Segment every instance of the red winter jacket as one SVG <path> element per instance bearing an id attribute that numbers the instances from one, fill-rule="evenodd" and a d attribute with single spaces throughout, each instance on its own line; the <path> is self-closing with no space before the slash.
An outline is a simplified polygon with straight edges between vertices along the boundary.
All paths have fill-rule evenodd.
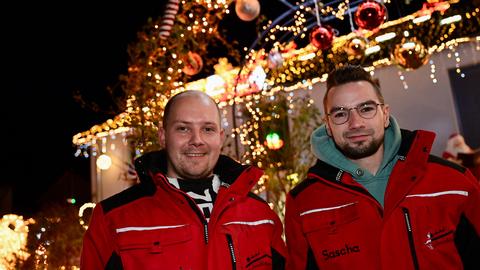
<path id="1" fill-rule="evenodd" d="M 262 173 L 258 168 L 242 166 L 227 157 L 221 156 L 214 171 L 222 182 L 208 223 L 195 203 L 188 195 L 172 186 L 167 180 L 162 172 L 166 169 L 165 152 L 155 152 L 147 155 L 136 161 L 137 171 L 142 179 L 141 183 L 103 201 L 95 207 L 88 230 L 85 234 L 81 260 L 81 270 L 118 269 L 134 269 L 201 270 L 206 269 L 217 270 L 240 269 L 284 269 L 286 250 L 281 236 L 283 228 L 281 222 L 265 201 L 249 192 Z"/>
<path id="2" fill-rule="evenodd" d="M 425 269 L 480 269 L 480 191 L 479 184 L 469 171 L 455 164 L 433 156 L 429 155 L 434 136 L 431 132 L 421 131 L 411 132 L 402 130 L 402 144 L 398 153 L 400 157 L 393 169 L 386 190 L 384 208 L 359 184 L 353 180 L 351 175 L 320 161 L 309 171 L 308 178 L 293 189 L 287 196 L 286 213 L 286 237 L 289 254 L 287 269 L 295 270 L 308 269 L 336 270 L 343 269 L 387 269 L 392 270 Z"/>

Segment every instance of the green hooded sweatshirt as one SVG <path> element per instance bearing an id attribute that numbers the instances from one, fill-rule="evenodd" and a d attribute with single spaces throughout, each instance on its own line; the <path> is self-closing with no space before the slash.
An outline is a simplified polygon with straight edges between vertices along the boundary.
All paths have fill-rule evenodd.
<path id="1" fill-rule="evenodd" d="M 401 141 L 401 134 L 399 126 L 394 118 L 390 115 L 390 125 L 385 129 L 384 151 L 383 160 L 375 176 L 367 170 L 360 167 L 346 158 L 336 147 L 333 139 L 326 133 L 326 123 L 315 130 L 311 136 L 311 148 L 315 156 L 326 163 L 351 174 L 354 179 L 368 190 L 369 192 L 383 207 L 384 203 L 384 196 L 389 177 L 394 166 L 398 158 L 397 153 L 400 147 Z"/>

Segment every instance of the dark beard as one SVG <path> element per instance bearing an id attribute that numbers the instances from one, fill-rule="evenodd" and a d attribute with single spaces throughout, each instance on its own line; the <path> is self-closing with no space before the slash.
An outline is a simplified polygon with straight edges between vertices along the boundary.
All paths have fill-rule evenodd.
<path id="1" fill-rule="evenodd" d="M 368 157 L 376 153 L 382 144 L 383 142 L 383 138 L 379 138 L 379 139 L 372 141 L 370 144 L 361 146 L 360 144 L 355 148 L 352 147 L 347 144 L 339 145 L 336 144 L 337 149 L 343 153 L 346 157 L 350 159 L 355 160 L 363 158 Z"/>

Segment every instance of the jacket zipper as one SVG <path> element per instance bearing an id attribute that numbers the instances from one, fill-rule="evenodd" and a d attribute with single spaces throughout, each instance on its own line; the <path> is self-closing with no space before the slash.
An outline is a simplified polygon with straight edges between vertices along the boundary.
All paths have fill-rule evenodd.
<path id="1" fill-rule="evenodd" d="M 232 266 L 232 270 L 236 270 L 236 257 L 234 252 L 234 248 L 233 241 L 231 235 L 227 234 L 226 236 L 229 250 L 230 251 Z"/>
<path id="2" fill-rule="evenodd" d="M 411 223 L 409 212 L 407 208 L 402 208 L 404 215 L 405 222 L 406 226 L 409 243 L 411 254 L 414 266 L 414 269 L 417 270 L 419 269 L 418 259 L 416 254 L 412 228 Z"/>
<path id="3" fill-rule="evenodd" d="M 203 214 L 195 203 L 192 198 L 182 191 L 178 189 L 173 187 L 168 181 L 165 176 L 162 175 L 163 180 L 170 188 L 176 192 L 180 193 L 187 201 L 190 206 L 194 211 L 197 215 L 198 219 L 199 218 L 203 225 L 204 234 L 204 238 L 205 244 L 208 244 L 209 239 L 208 228 L 208 223 Z"/>
<path id="4" fill-rule="evenodd" d="M 192 208 L 199 218 L 203 225 L 204 234 L 204 238 L 205 244 L 208 244 L 209 239 L 208 228 L 208 223 L 205 218 L 203 214 L 195 203 L 188 195 L 184 194 L 181 194 L 185 197 L 189 204 L 191 208 Z"/>

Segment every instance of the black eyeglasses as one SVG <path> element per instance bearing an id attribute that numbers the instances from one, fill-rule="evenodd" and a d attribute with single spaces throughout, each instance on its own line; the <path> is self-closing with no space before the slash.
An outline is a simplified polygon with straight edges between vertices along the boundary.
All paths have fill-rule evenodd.
<path id="1" fill-rule="evenodd" d="M 385 105 L 382 103 L 377 103 L 373 102 L 366 102 L 350 108 L 340 107 L 336 108 L 326 115 L 331 118 L 333 123 L 337 125 L 340 125 L 345 123 L 349 120 L 350 116 L 351 110 L 355 109 L 359 116 L 365 119 L 371 119 L 376 115 L 377 111 L 377 107 L 380 105 Z"/>

